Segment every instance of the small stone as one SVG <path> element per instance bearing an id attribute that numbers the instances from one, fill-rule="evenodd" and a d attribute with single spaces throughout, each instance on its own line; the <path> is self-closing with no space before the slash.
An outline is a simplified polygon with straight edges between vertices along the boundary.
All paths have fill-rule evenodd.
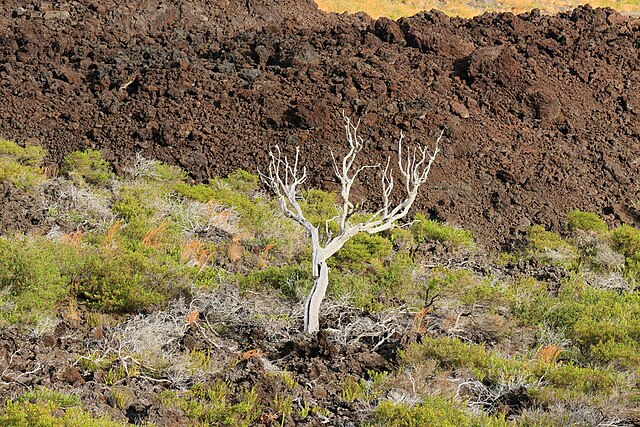
<path id="1" fill-rule="evenodd" d="M 217 65 L 215 68 L 216 71 L 223 74 L 232 74 L 236 72 L 236 69 L 235 64 L 227 62 L 223 62 L 223 63 Z"/>
<path id="2" fill-rule="evenodd" d="M 45 346 L 49 347 L 53 347 L 57 342 L 57 340 L 55 336 L 51 335 L 45 335 L 42 340 L 42 342 Z"/>
<path id="3" fill-rule="evenodd" d="M 93 331 L 93 335 L 96 339 L 100 340 L 104 339 L 105 335 L 104 330 L 102 326 L 97 326 Z"/>
<path id="4" fill-rule="evenodd" d="M 59 380 L 71 384 L 83 384 L 86 382 L 76 367 L 71 366 L 58 373 L 57 378 Z"/>
<path id="5" fill-rule="evenodd" d="M 326 399 L 328 395 L 324 388 L 318 385 L 317 385 L 315 386 L 314 386 L 311 392 L 312 396 L 317 399 Z"/>
<path id="6" fill-rule="evenodd" d="M 70 18 L 70 13 L 67 11 L 45 11 L 42 17 L 46 20 L 54 19 L 65 20 L 69 18 Z"/>
<path id="7" fill-rule="evenodd" d="M 466 106 L 461 103 L 457 101 L 453 101 L 451 104 L 451 111 L 462 118 L 465 119 L 470 117 L 470 114 Z"/>
<path id="8" fill-rule="evenodd" d="M 524 217 L 523 217 L 519 220 L 518 225 L 519 229 L 523 230 L 528 228 L 531 224 L 530 220 L 528 218 Z"/>
<path id="9" fill-rule="evenodd" d="M 375 370 L 383 369 L 386 365 L 386 360 L 379 354 L 375 352 L 365 353 L 359 354 L 357 358 L 362 365 L 366 370 L 374 369 Z"/>
<path id="10" fill-rule="evenodd" d="M 239 76 L 246 81 L 251 82 L 255 81 L 261 74 L 261 71 L 258 69 L 244 69 L 240 71 Z"/>

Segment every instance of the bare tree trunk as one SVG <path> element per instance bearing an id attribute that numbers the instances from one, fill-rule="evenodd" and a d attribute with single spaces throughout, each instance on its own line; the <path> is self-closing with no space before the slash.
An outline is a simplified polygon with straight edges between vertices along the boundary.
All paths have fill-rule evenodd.
<path id="1" fill-rule="evenodd" d="M 306 301 L 304 313 L 305 317 L 304 322 L 304 331 L 307 333 L 313 333 L 319 331 L 319 316 L 321 303 L 325 296 L 328 285 L 328 273 L 329 269 L 326 260 L 318 263 L 314 264 L 314 272 L 317 271 L 317 275 L 314 275 L 314 285 Z"/>

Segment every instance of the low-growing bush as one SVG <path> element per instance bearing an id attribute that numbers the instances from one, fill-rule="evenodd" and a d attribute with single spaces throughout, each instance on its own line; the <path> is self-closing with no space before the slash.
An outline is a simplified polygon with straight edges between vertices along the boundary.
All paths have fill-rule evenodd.
<path id="1" fill-rule="evenodd" d="M 21 395 L 17 400 L 17 402 L 28 403 L 48 402 L 54 404 L 60 408 L 64 409 L 76 406 L 80 406 L 80 401 L 77 395 L 65 393 L 48 389 L 44 387 L 38 387 L 32 391 L 27 392 Z"/>
<path id="2" fill-rule="evenodd" d="M 107 417 L 99 417 L 97 418 L 77 407 L 73 407 L 63 411 L 60 407 L 53 403 L 49 402 L 30 403 L 18 402 L 8 402 L 0 416 L 0 427 L 46 427 L 50 426 L 61 427 L 123 427 L 129 424 L 114 421 Z"/>
<path id="3" fill-rule="evenodd" d="M 468 426 L 473 427 L 507 427 L 513 424 L 506 421 L 503 416 L 490 416 L 482 413 L 474 414 L 463 408 L 461 404 L 452 399 L 435 396 L 429 396 L 420 403 L 415 405 L 409 405 L 387 401 L 383 401 L 376 407 L 374 419 L 370 426 L 399 427 L 427 426 L 452 427 Z"/>
<path id="4" fill-rule="evenodd" d="M 456 228 L 427 219 L 423 214 L 416 214 L 411 230 L 417 243 L 421 243 L 427 240 L 431 240 L 450 244 L 454 248 L 459 249 L 464 248 L 469 249 L 474 247 L 474 241 L 471 232 L 462 229 Z"/>
<path id="5" fill-rule="evenodd" d="M 425 360 L 430 359 L 434 360 L 442 370 L 453 370 L 459 368 L 466 368 L 471 370 L 477 379 L 481 381 L 487 379 L 504 382 L 516 378 L 527 378 L 531 376 L 530 369 L 524 361 L 503 357 L 489 350 L 482 345 L 466 343 L 454 338 L 437 338 L 423 337 L 422 342 L 418 344 L 412 344 L 402 353 L 402 360 L 405 365 L 418 364 Z"/>
<path id="6" fill-rule="evenodd" d="M 37 146 L 32 146 L 22 147 L 11 141 L 0 139 L 0 181 L 7 181 L 11 182 L 13 186 L 19 189 L 28 189 L 38 184 L 44 178 L 42 170 L 39 167 L 46 155 L 46 151 L 42 148 Z"/>
<path id="7" fill-rule="evenodd" d="M 578 265 L 580 257 L 579 251 L 572 245 L 564 240 L 557 234 L 553 232 L 545 230 L 544 226 L 536 225 L 529 228 L 527 232 L 527 236 L 530 246 L 530 250 L 534 257 L 539 257 L 542 262 L 548 262 L 560 266 L 569 270 L 575 270 Z"/>
<path id="8" fill-rule="evenodd" d="M 575 210 L 568 213 L 567 218 L 567 224 L 569 229 L 573 231 L 577 230 L 588 231 L 592 231 L 598 233 L 603 234 L 608 232 L 608 227 L 605 221 L 598 216 L 597 214 L 578 210 Z"/>
<path id="9" fill-rule="evenodd" d="M 124 189 L 119 199 L 113 204 L 113 212 L 125 222 L 121 231 L 133 245 L 140 244 L 146 233 L 151 230 L 153 216 L 155 212 L 153 208 L 149 205 L 149 200 L 145 200 L 143 195 L 137 193 L 137 191 L 131 191 Z"/>
<path id="10" fill-rule="evenodd" d="M 571 364 L 558 364 L 547 371 L 544 380 L 550 386 L 556 389 L 560 389 L 587 394 L 607 394 L 614 390 L 617 384 L 621 379 L 617 373 L 610 369 L 597 369 L 581 367 Z"/>
<path id="11" fill-rule="evenodd" d="M 109 248 L 98 248 L 85 250 L 75 279 L 77 288 L 78 297 L 97 309 L 116 312 L 135 312 L 147 310 L 154 306 L 162 306 L 169 300 L 183 292 L 189 285 L 191 278 L 187 271 L 177 262 L 157 251 L 123 252 L 119 253 Z"/>
<path id="12" fill-rule="evenodd" d="M 239 284 L 244 287 L 255 288 L 266 286 L 280 290 L 286 298 L 297 298 L 306 293 L 311 287 L 313 283 L 310 270 L 300 265 L 291 265 L 280 267 L 268 267 L 262 270 L 258 270 L 245 275 L 239 275 Z"/>
<path id="13" fill-rule="evenodd" d="M 8 239 L 0 237 L 0 291 L 4 291 L 0 299 L 4 303 L 5 307 L 0 317 L 9 316 L 9 321 L 16 321 L 21 319 L 34 320 L 40 313 L 51 309 L 61 300 L 70 296 L 72 275 L 72 265 L 77 255 L 73 248 L 49 241 L 43 238 L 19 237 Z M 6 309 L 7 305 L 12 306 L 11 310 Z"/>
<path id="14" fill-rule="evenodd" d="M 196 422 L 208 425 L 238 427 L 249 427 L 255 425 L 262 413 L 263 404 L 259 402 L 258 394 L 252 389 L 234 390 L 233 386 L 220 380 L 210 385 L 197 385 L 185 393 L 163 392 L 161 396 L 163 405 L 170 407 L 176 407 L 184 411 L 189 418 Z"/>
<path id="15" fill-rule="evenodd" d="M 633 282 L 637 283 L 640 279 L 640 229 L 635 228 L 627 225 L 622 225 L 622 226 L 612 231 L 612 237 L 614 244 L 614 248 L 626 256 L 625 275 Z"/>
<path id="16" fill-rule="evenodd" d="M 198 184 L 192 185 L 182 182 L 174 186 L 176 193 L 184 197 L 203 203 L 207 203 L 213 199 L 216 194 L 215 190 L 206 184 Z"/>
<path id="17" fill-rule="evenodd" d="M 530 290 L 525 289 L 524 282 L 520 287 L 523 293 L 514 307 L 514 312 L 521 321 L 554 330 L 569 339 L 579 351 L 577 362 L 588 363 L 598 366 L 605 367 L 612 364 L 620 368 L 633 370 L 639 361 L 637 354 L 640 344 L 640 299 L 636 292 L 618 292 L 614 290 L 594 288 L 587 285 L 577 277 L 563 282 L 556 297 L 544 292 L 541 284 L 529 283 Z"/>
<path id="18" fill-rule="evenodd" d="M 234 190 L 248 194 L 257 190 L 259 186 L 259 177 L 246 171 L 241 169 L 236 170 L 223 179 L 224 183 Z"/>
<path id="19" fill-rule="evenodd" d="M 177 184 L 185 180 L 188 175 L 181 168 L 158 161 L 144 158 L 140 155 L 136 155 L 133 164 L 128 167 L 126 171 L 132 178 L 170 184 Z"/>
<path id="20" fill-rule="evenodd" d="M 335 269 L 359 271 L 365 268 L 366 265 L 372 265 L 375 267 L 382 267 L 383 263 L 391 257 L 393 249 L 391 241 L 378 234 L 372 235 L 361 233 L 351 238 L 333 257 L 328 260 L 330 267 Z"/>
<path id="21" fill-rule="evenodd" d="M 339 212 L 337 206 L 339 202 L 339 198 L 336 194 L 327 192 L 317 189 L 309 189 L 302 192 L 302 199 L 300 205 L 307 219 L 322 232 L 325 230 L 325 221 L 336 218 Z M 338 231 L 338 224 L 335 220 L 328 223 L 330 230 L 334 233 Z"/>
<path id="22" fill-rule="evenodd" d="M 46 150 L 41 147 L 32 145 L 30 146 L 22 147 L 14 142 L 0 139 L 0 157 L 11 159 L 27 166 L 39 166 L 46 155 Z"/>
<path id="23" fill-rule="evenodd" d="M 640 230 L 626 224 L 613 230 L 611 234 L 615 247 L 619 251 L 627 257 L 640 261 Z"/>
<path id="24" fill-rule="evenodd" d="M 67 176 L 77 183 L 85 183 L 98 186 L 105 186 L 111 182 L 115 177 L 114 173 L 111 170 L 110 164 L 105 160 L 100 152 L 89 148 L 88 150 L 71 152 L 65 157 L 63 166 L 61 168 L 61 173 Z"/>
<path id="25" fill-rule="evenodd" d="M 94 417 L 89 413 L 82 410 L 78 397 L 72 394 L 68 394 L 43 388 L 38 388 L 33 391 L 25 393 L 15 400 L 7 402 L 5 407 L 0 413 L 0 427 L 47 427 L 51 426 L 62 427 L 125 427 L 124 423 L 116 422 L 107 417 Z"/>

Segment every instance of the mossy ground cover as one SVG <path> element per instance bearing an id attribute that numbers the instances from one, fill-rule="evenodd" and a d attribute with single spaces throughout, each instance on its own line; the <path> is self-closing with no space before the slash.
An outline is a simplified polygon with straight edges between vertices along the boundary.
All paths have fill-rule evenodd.
<path id="1" fill-rule="evenodd" d="M 194 186 L 179 169 L 138 157 L 125 176 L 116 176 L 97 152 L 71 153 L 59 177 L 48 177 L 40 167 L 44 152 L 5 142 L 0 147 L 0 160 L 17 165 L 2 177 L 24 192 L 38 192 L 43 184 L 64 187 L 73 203 L 51 205 L 52 231 L 38 234 L 0 236 L 0 321 L 31 333 L 47 319 L 68 318 L 80 310 L 92 327 L 108 327 L 100 320 L 109 315 L 113 322 L 138 326 L 120 328 L 120 347 L 91 349 L 72 363 L 111 390 L 113 406 L 127 412 L 131 379 L 164 385 L 154 398 L 155 405 L 177 411 L 196 425 L 304 425 L 338 416 L 330 410 L 337 404 L 360 409 L 355 420 L 362 425 L 473 425 L 484 426 L 585 425 L 595 413 L 605 421 L 638 419 L 638 374 L 640 370 L 640 303 L 636 292 L 640 261 L 640 230 L 627 225 L 611 229 L 594 213 L 575 211 L 566 216 L 566 234 L 558 235 L 536 224 L 528 231 L 526 244 L 518 251 L 498 256 L 484 253 L 467 231 L 417 215 L 408 226 L 374 236 L 356 235 L 330 262 L 330 294 L 326 324 L 335 341 L 344 346 L 365 346 L 366 353 L 389 351 L 387 368 L 340 375 L 339 390 L 317 390 L 300 367 L 295 373 L 262 368 L 264 384 L 250 384 L 237 372 L 255 363 L 281 364 L 284 359 L 255 347 L 296 333 L 296 310 L 268 312 L 267 296 L 281 306 L 298 307 L 312 285 L 309 244 L 303 230 L 279 213 L 277 202 L 259 188 L 257 178 L 244 170 Z M 75 396 L 39 389 L 7 401 L 0 415 L 0 425 L 121 425 L 111 419 L 89 415 Z M 336 213 L 336 196 L 317 190 L 306 191 L 302 204 L 315 224 L 322 225 Z M 201 301 L 231 290 L 238 293 L 223 301 L 229 312 L 207 317 Z M 166 345 L 151 340 L 167 326 L 160 335 L 168 340 L 176 333 L 180 354 L 171 355 Z M 221 336 L 241 340 L 245 348 L 229 350 Z M 386 335 L 363 329 L 365 320 L 390 332 Z M 264 299 L 247 309 L 241 303 L 257 296 Z M 185 338 L 189 334 L 199 337 L 192 342 Z M 40 334 L 56 332 L 39 328 Z"/>

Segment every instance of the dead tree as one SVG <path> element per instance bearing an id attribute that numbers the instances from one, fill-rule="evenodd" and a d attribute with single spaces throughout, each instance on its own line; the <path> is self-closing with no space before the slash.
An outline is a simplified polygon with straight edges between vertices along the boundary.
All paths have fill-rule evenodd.
<path id="1" fill-rule="evenodd" d="M 357 209 L 350 199 L 352 187 L 360 172 L 367 168 L 380 167 L 380 165 L 365 165 L 355 169 L 354 164 L 358 153 L 362 150 L 364 142 L 358 133 L 358 124 L 353 124 L 349 118 L 343 115 L 348 146 L 348 151 L 340 163 L 332 153 L 334 170 L 342 185 L 341 195 L 342 201 L 339 214 L 335 219 L 339 224 L 339 232 L 334 236 L 327 232 L 326 241 L 322 243 L 319 229 L 306 218 L 298 202 L 298 187 L 306 181 L 307 173 L 306 167 L 299 168 L 299 147 L 296 147 L 295 159 L 291 162 L 281 152 L 279 145 L 269 151 L 270 160 L 268 173 L 264 174 L 259 172 L 261 179 L 278 197 L 282 211 L 305 228 L 311 237 L 312 247 L 312 268 L 314 285 L 306 301 L 304 313 L 304 330 L 308 333 L 318 332 L 320 306 L 327 290 L 329 269 L 326 261 L 339 250 L 351 238 L 361 232 L 373 234 L 394 228 L 399 220 L 406 216 L 415 200 L 420 186 L 425 183 L 431 167 L 439 150 L 439 143 L 443 133 L 437 138 L 434 151 L 430 152 L 428 147 L 416 146 L 410 149 L 404 147 L 402 131 L 398 143 L 398 168 L 406 197 L 399 204 L 392 205 L 391 196 L 395 184 L 392 171 L 390 167 L 391 158 L 389 157 L 382 171 L 381 184 L 382 207 L 368 219 L 353 224 L 350 220 Z"/>

